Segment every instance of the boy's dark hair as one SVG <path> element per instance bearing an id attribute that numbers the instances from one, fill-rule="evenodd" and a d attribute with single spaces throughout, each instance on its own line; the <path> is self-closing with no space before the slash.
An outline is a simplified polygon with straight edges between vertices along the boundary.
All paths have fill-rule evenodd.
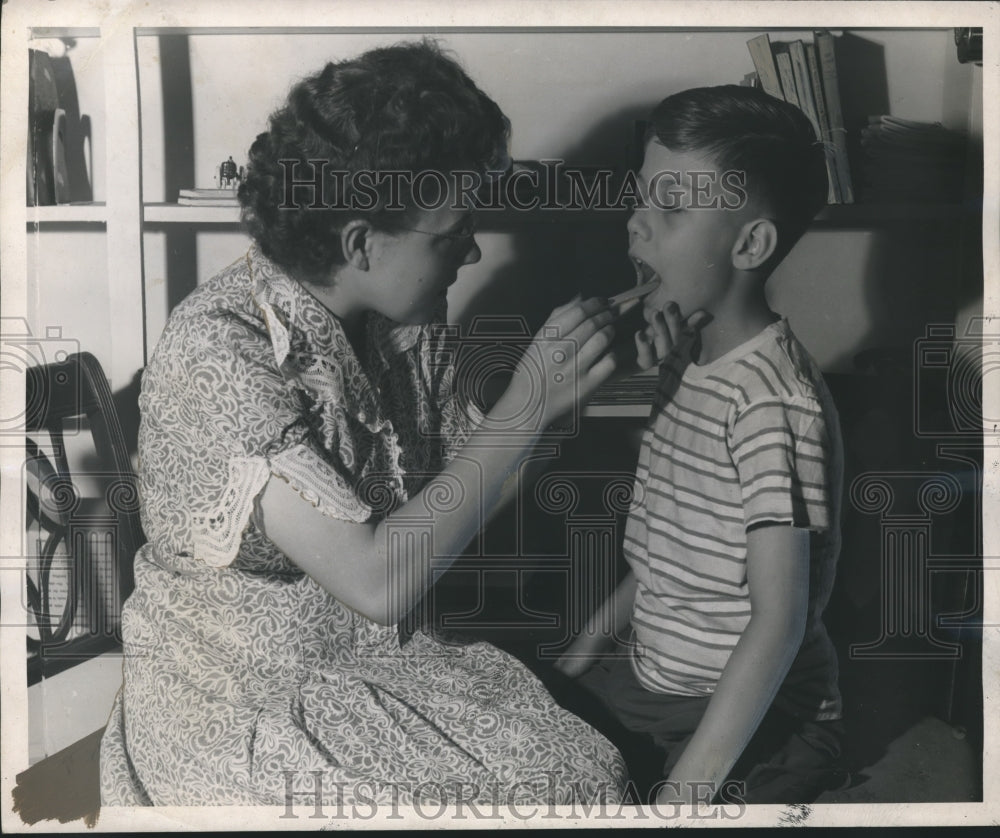
<path id="1" fill-rule="evenodd" d="M 268 130 L 257 137 L 250 149 L 248 175 L 238 190 L 244 225 L 266 255 L 285 269 L 316 279 L 344 260 L 338 233 L 349 219 L 363 217 L 380 229 L 393 231 L 406 224 L 406 212 L 388 212 L 385 206 L 392 198 L 388 181 L 375 186 L 379 199 L 371 212 L 350 208 L 352 175 L 358 172 L 402 171 L 412 173 L 433 170 L 445 173 L 459 169 L 483 172 L 496 168 L 505 157 L 510 125 L 499 108 L 436 43 L 424 40 L 371 50 L 354 59 L 326 65 L 321 71 L 298 82 L 289 92 L 286 103 L 271 115 Z M 310 161 L 325 161 L 324 196 L 314 196 L 331 209 L 311 206 L 310 189 L 299 189 L 294 207 L 279 209 L 286 201 L 286 176 L 311 182 L 315 170 Z M 397 198 L 405 204 L 410 196 L 404 193 Z"/>
<path id="2" fill-rule="evenodd" d="M 748 196 L 772 214 L 779 232 L 777 249 L 767 267 L 772 270 L 789 251 L 827 201 L 828 183 L 825 152 L 809 120 L 799 108 L 754 88 L 731 85 L 690 89 L 667 97 L 651 113 L 645 140 L 654 138 L 672 151 L 701 153 L 709 158 L 719 170 L 745 172 Z"/>

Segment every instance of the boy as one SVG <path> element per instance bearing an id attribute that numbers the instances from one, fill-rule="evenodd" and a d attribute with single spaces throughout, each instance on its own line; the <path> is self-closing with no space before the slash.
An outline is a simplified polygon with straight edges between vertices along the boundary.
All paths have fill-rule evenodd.
<path id="1" fill-rule="evenodd" d="M 728 778 L 744 781 L 746 802 L 807 802 L 828 786 L 839 745 L 840 700 L 835 652 L 820 619 L 832 588 L 839 543 L 839 513 L 843 456 L 835 408 L 815 363 L 765 299 L 764 283 L 826 201 L 827 184 L 823 149 L 800 110 L 752 88 L 726 86 L 688 90 L 665 99 L 653 112 L 638 183 L 645 203 L 629 219 L 630 254 L 642 282 L 658 277 L 661 285 L 642 303 L 649 330 L 636 336 L 641 366 L 662 359 L 657 397 L 641 444 L 633 505 L 626 527 L 624 553 L 631 571 L 556 665 L 560 672 L 577 678 L 629 730 L 647 735 L 665 755 L 661 779 L 654 788 L 657 803 L 707 802 Z M 631 620 L 628 655 L 597 661 L 610 640 L 595 627 L 613 625 L 619 638 Z M 689 349 L 673 347 L 684 317 L 711 315 Z"/>

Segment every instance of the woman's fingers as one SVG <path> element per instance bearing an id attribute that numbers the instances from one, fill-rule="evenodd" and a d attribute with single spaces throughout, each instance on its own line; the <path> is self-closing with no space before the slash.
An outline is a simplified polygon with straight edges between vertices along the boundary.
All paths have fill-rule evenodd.
<path id="1" fill-rule="evenodd" d="M 545 362 L 558 366 L 567 366 L 575 359 L 580 370 L 586 370 L 610 348 L 614 333 L 615 313 L 607 307 L 606 301 L 595 298 L 570 304 L 559 313 L 552 316 L 535 341 L 545 356 Z"/>
<path id="2" fill-rule="evenodd" d="M 616 361 L 608 354 L 614 335 L 615 313 L 608 307 L 606 299 L 593 298 L 586 300 L 575 300 L 555 310 L 543 328 L 535 337 L 522 367 L 522 372 L 530 378 L 530 356 L 540 365 L 544 387 L 537 395 L 543 398 L 542 409 L 545 416 L 555 417 L 571 409 L 591 395 L 614 371 Z"/>
<path id="3" fill-rule="evenodd" d="M 613 353 L 605 353 L 597 362 L 592 364 L 586 372 L 584 386 L 582 395 L 587 399 L 591 395 L 614 374 L 618 366 L 618 362 Z"/>
<path id="4" fill-rule="evenodd" d="M 568 303 L 554 309 L 545 325 L 549 327 L 557 327 L 560 338 L 568 336 L 582 324 L 596 315 L 607 312 L 609 318 L 608 322 L 614 319 L 614 314 L 608 307 L 607 300 L 595 297 L 584 300 L 575 298 Z"/>
<path id="5" fill-rule="evenodd" d="M 605 318 L 599 317 L 585 322 L 569 336 L 569 340 L 575 347 L 575 353 L 580 370 L 588 370 L 611 346 L 615 333 L 615 326 L 613 320 L 605 323 Z"/>

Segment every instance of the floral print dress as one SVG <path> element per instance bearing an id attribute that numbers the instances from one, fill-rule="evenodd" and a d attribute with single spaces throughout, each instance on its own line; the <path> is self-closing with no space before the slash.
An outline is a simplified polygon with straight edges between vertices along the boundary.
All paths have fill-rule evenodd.
<path id="1" fill-rule="evenodd" d="M 605 738 L 558 706 L 523 664 L 487 643 L 457 643 L 376 624 L 342 605 L 288 560 L 255 524 L 254 502 L 272 474 L 286 480 L 322 513 L 350 522 L 378 521 L 411 496 L 450 459 L 478 418 L 454 396 L 448 326 L 400 326 L 369 314 L 366 358 L 357 357 L 338 320 L 256 249 L 192 293 L 174 312 L 143 378 L 139 456 L 143 525 L 149 541 L 135 557 L 135 589 L 123 610 L 124 680 L 102 742 L 101 779 L 103 805 L 284 805 L 290 793 L 309 803 L 317 792 L 329 803 L 475 800 L 559 803 L 619 800 L 625 778 L 621 756 Z"/>

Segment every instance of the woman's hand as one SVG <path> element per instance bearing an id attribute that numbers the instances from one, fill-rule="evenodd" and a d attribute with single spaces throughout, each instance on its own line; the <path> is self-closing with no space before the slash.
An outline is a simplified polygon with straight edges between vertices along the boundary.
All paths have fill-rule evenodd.
<path id="1" fill-rule="evenodd" d="M 709 313 L 698 310 L 687 318 L 683 318 L 677 304 L 670 300 L 662 311 L 643 310 L 647 325 L 644 329 L 637 330 L 634 337 L 637 350 L 637 364 L 640 370 L 645 370 L 663 363 L 670 354 L 682 346 L 688 345 L 697 338 L 698 331 L 713 319 Z"/>
<path id="2" fill-rule="evenodd" d="M 616 361 L 608 351 L 613 339 L 616 316 L 603 299 L 593 298 L 586 300 L 576 300 L 555 309 L 520 359 L 509 386 L 502 399 L 507 401 L 505 414 L 520 420 L 521 427 L 529 426 L 541 429 L 587 400 L 599 386 L 607 380 L 615 370 Z"/>

